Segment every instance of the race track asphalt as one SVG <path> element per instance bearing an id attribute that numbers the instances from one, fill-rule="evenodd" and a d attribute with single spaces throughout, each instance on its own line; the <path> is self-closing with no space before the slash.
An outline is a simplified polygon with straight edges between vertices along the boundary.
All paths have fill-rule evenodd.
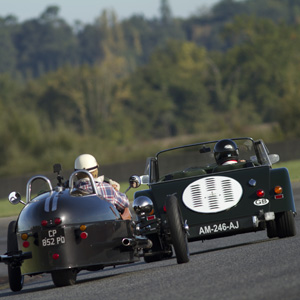
<path id="1" fill-rule="evenodd" d="M 12 216 L 14 217 L 10 217 L 0 218 L 0 255 L 1 255 L 5 254 L 6 250 L 7 238 L 7 231 L 8 225 L 12 220 L 16 220 L 18 216 Z M 0 290 L 8 285 L 7 265 L 3 263 L 0 263 Z M 292 183 L 293 191 L 296 204 L 297 203 L 299 203 L 300 191 L 300 182 L 295 182 L 297 183 Z M 298 215 L 299 213 L 299 206 L 296 206 L 296 210 L 298 207 Z"/>

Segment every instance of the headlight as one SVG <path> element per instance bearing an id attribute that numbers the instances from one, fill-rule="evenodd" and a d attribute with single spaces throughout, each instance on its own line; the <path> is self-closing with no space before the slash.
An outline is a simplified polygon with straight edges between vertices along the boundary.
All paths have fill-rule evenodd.
<path id="1" fill-rule="evenodd" d="M 153 210 L 153 203 L 151 199 L 145 196 L 140 196 L 136 198 L 133 203 L 133 208 L 136 214 L 139 215 L 149 215 Z"/>

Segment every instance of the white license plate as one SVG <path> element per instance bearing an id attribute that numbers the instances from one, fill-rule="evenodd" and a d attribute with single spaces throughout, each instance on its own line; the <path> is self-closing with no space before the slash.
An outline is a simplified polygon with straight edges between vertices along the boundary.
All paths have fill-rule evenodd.
<path id="1" fill-rule="evenodd" d="M 202 235 L 216 233 L 234 230 L 239 229 L 240 226 L 238 221 L 232 221 L 230 222 L 226 222 L 201 226 L 199 230 L 199 235 Z"/>
<path id="2" fill-rule="evenodd" d="M 54 246 L 62 244 L 65 244 L 65 237 L 63 228 L 58 228 L 54 229 L 51 229 L 47 231 L 42 231 L 41 234 L 41 243 L 43 247 Z"/>

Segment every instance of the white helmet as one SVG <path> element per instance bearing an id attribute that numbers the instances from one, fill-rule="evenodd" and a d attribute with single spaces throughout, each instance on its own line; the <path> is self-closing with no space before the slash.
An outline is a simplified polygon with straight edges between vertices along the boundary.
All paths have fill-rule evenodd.
<path id="1" fill-rule="evenodd" d="M 81 154 L 76 158 L 74 166 L 75 171 L 80 169 L 84 169 L 90 172 L 91 172 L 97 169 L 99 166 L 96 160 L 92 155 L 88 154 Z"/>

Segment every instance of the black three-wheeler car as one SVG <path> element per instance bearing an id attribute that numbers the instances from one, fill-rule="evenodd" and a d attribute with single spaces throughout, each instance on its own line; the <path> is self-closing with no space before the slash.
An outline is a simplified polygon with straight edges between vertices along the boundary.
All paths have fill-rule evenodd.
<path id="1" fill-rule="evenodd" d="M 148 237 L 153 243 L 152 249 L 143 249 L 145 254 L 144 258 L 146 262 L 161 260 L 168 255 L 169 245 L 167 241 L 167 233 L 177 227 L 185 228 L 189 242 L 216 238 L 238 234 L 266 230 L 268 238 L 282 238 L 294 236 L 296 232 L 294 217 L 296 212 L 289 174 L 287 168 L 273 168 L 271 165 L 279 161 L 279 155 L 270 153 L 262 140 L 255 141 L 251 138 L 234 138 L 233 140 L 238 147 L 240 161 L 235 164 L 219 166 L 215 161 L 214 148 L 218 140 L 182 146 L 164 150 L 157 153 L 154 157 L 147 159 L 146 168 L 146 175 L 141 176 L 142 180 L 148 185 L 148 189 L 135 191 L 134 207 L 138 207 L 138 203 L 151 203 L 153 207 L 152 215 L 144 216 L 137 211 L 141 223 L 139 227 L 140 233 Z M 177 257 L 184 257 L 184 247 L 176 246 L 175 250 Z M 177 243 L 176 238 L 173 243 Z"/>
<path id="2" fill-rule="evenodd" d="M 27 183 L 26 192 L 26 202 L 22 201 L 19 192 L 12 192 L 9 196 L 9 201 L 13 204 L 21 203 L 25 205 L 19 215 L 17 220 L 10 223 L 8 227 L 7 242 L 7 253 L 0 256 L 0 261 L 8 265 L 9 284 L 12 291 L 19 291 L 23 288 L 24 275 L 34 276 L 43 273 L 50 273 L 55 286 L 65 286 L 75 284 L 77 275 L 82 270 L 97 271 L 106 267 L 132 263 L 138 261 L 143 254 L 142 249 L 151 249 L 152 243 L 147 237 L 141 235 L 136 229 L 139 223 L 133 220 L 123 220 L 115 206 L 98 195 L 94 179 L 88 171 L 80 170 L 72 173 L 68 182 L 68 187 L 62 182 L 62 178 L 59 174 L 61 166 L 56 163 L 55 168 L 57 173 L 58 185 L 53 189 L 50 179 L 40 175 L 32 177 Z M 93 190 L 92 194 L 87 192 L 74 188 L 75 181 L 80 171 L 89 177 Z M 146 214 L 152 210 L 152 206 L 147 203 L 139 205 L 139 210 Z M 35 184 L 44 189 L 33 196 L 33 190 Z M 133 177 L 129 180 L 132 185 L 139 185 L 139 178 Z M 179 233 L 173 232 L 174 236 L 178 234 L 182 236 L 181 230 Z"/>

